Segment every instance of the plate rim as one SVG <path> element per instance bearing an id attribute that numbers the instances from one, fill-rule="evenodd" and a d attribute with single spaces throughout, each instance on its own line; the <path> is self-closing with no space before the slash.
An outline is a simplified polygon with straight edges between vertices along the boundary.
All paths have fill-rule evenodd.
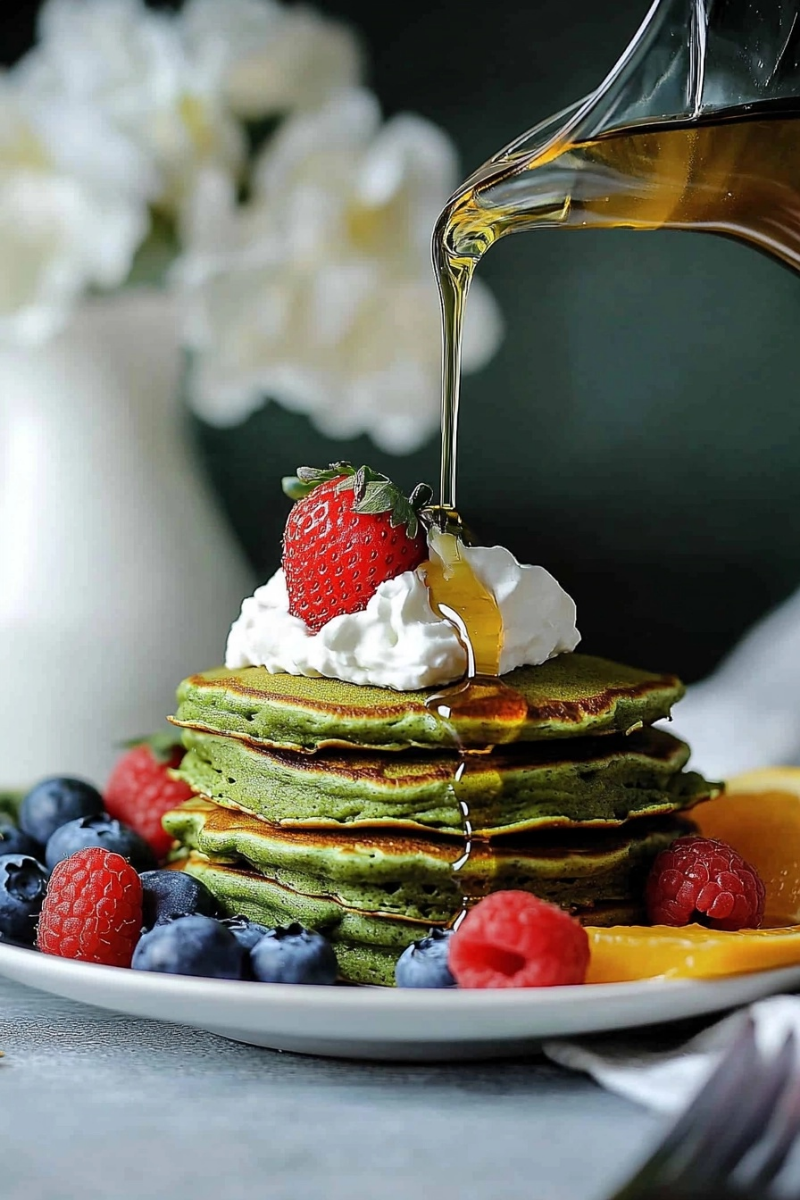
<path id="1" fill-rule="evenodd" d="M 33 966 L 30 980 L 22 981 L 24 986 L 39 987 L 35 977 L 55 975 L 67 982 L 94 978 L 114 993 L 134 990 L 143 995 L 168 992 L 228 1001 L 263 998 L 290 1002 L 312 1011 L 322 1007 L 339 1011 L 383 1006 L 387 1013 L 400 1009 L 405 1012 L 457 1005 L 463 1010 L 479 1012 L 487 1007 L 513 1010 L 562 1003 L 571 1008 L 589 1006 L 601 996 L 607 1002 L 636 1000 L 647 994 L 669 994 L 675 998 L 734 991 L 736 982 L 773 979 L 800 982 L 800 964 L 732 975 L 699 979 L 655 977 L 623 982 L 552 986 L 544 988 L 430 989 L 407 989 L 390 987 L 287 984 L 146 972 L 67 959 L 19 946 L 0 944 L 0 977 L 7 977 L 2 965 L 6 959 L 16 964 L 41 962 L 41 969 Z"/>

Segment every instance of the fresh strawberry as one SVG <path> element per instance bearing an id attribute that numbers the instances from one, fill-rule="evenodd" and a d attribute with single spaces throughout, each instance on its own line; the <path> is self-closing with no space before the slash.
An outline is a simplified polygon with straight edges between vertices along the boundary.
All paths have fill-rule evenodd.
<path id="1" fill-rule="evenodd" d="M 173 840 L 162 828 L 161 820 L 165 813 L 181 804 L 193 794 L 189 786 L 181 781 L 171 778 L 169 772 L 180 765 L 184 752 L 173 734 L 164 733 L 134 745 L 118 760 L 105 789 L 104 800 L 108 813 L 133 829 L 142 836 L 161 860 L 168 852 Z"/>
<path id="2" fill-rule="evenodd" d="M 350 463 L 340 462 L 327 469 L 300 468 L 296 476 L 283 480 L 286 493 L 297 502 L 290 514 L 285 528 L 283 561 L 291 613 L 300 618 L 315 633 L 336 616 L 363 610 L 382 583 L 420 565 L 428 556 L 427 543 L 418 512 L 431 498 L 431 488 L 420 484 L 407 498 L 388 478 L 364 466 L 356 471 Z"/>

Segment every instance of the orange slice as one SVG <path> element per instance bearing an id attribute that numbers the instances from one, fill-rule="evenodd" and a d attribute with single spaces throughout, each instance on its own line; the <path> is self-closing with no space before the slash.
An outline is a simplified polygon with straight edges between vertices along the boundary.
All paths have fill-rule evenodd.
<path id="1" fill-rule="evenodd" d="M 586 983 L 607 983 L 639 980 L 647 978 L 709 978 L 747 973 L 800 964 L 800 924 L 789 928 L 752 930 L 733 932 L 715 931 L 697 924 L 679 928 L 660 926 L 647 927 L 641 926 L 587 927 L 591 953 Z"/>
<path id="2" fill-rule="evenodd" d="M 727 782 L 725 793 L 718 798 L 699 805 L 692 815 L 702 834 L 728 842 L 759 872 L 766 889 L 765 926 L 793 925 L 800 922 L 800 767 L 775 767 L 749 772 Z"/>

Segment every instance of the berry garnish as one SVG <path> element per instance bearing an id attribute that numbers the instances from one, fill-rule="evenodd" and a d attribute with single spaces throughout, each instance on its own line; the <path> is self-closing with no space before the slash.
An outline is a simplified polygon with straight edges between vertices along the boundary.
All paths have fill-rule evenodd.
<path id="1" fill-rule="evenodd" d="M 332 984 L 337 981 L 338 965 L 331 943 L 320 934 L 306 929 L 298 923 L 293 923 L 287 927 L 280 927 L 270 930 L 250 952 L 250 961 L 254 979 L 264 982 L 304 984 Z"/>
<path id="2" fill-rule="evenodd" d="M 141 876 L 143 891 L 143 927 L 148 930 L 173 918 L 197 914 L 212 917 L 216 915 L 217 907 L 215 899 L 203 883 L 182 871 L 165 869 L 145 871 Z"/>
<path id="3" fill-rule="evenodd" d="M 5 938 L 24 945 L 33 945 L 36 935 L 36 924 L 46 894 L 48 874 L 44 866 L 31 856 L 23 854 L 6 854 L 0 857 L 0 934 Z"/>
<path id="4" fill-rule="evenodd" d="M 239 915 L 223 919 L 222 923 L 234 936 L 248 953 L 262 938 L 270 932 L 269 928 L 257 922 L 251 921 L 245 916 Z"/>
<path id="5" fill-rule="evenodd" d="M 44 858 L 43 847 L 31 837 L 20 829 L 8 818 L 0 816 L 0 856 L 11 854 L 24 854 L 40 860 Z"/>
<path id="6" fill-rule="evenodd" d="M 192 796 L 191 788 L 182 781 L 171 778 L 170 772 L 180 765 L 184 752 L 175 735 L 164 733 L 133 745 L 116 763 L 105 790 L 105 807 L 109 813 L 135 830 L 147 841 L 158 859 L 163 859 L 170 850 L 173 838 L 162 828 L 161 819 L 166 812 L 180 805 Z"/>
<path id="7" fill-rule="evenodd" d="M 646 887 L 646 901 L 649 920 L 654 924 L 680 926 L 698 922 L 715 929 L 732 931 L 759 927 L 763 916 L 765 900 L 765 888 L 756 870 L 725 842 L 696 835 L 679 839 L 658 855 L 651 870 Z"/>
<path id="8" fill-rule="evenodd" d="M 25 796 L 20 807 L 19 822 L 21 829 L 43 847 L 55 831 L 63 825 L 81 817 L 96 815 L 103 811 L 103 799 L 98 790 L 87 782 L 73 778 L 55 777 L 41 781 Z"/>
<path id="9" fill-rule="evenodd" d="M 448 953 L 452 930 L 432 929 L 429 935 L 407 947 L 398 960 L 395 969 L 395 979 L 398 987 L 407 988 L 443 988 L 455 986 L 455 980 L 448 966 Z"/>
<path id="10" fill-rule="evenodd" d="M 88 847 L 100 847 L 128 859 L 138 872 L 155 868 L 155 857 L 149 845 L 136 832 L 104 813 L 94 816 L 80 818 L 60 827 L 47 842 L 45 861 L 51 871 L 61 861 Z"/>
<path id="11" fill-rule="evenodd" d="M 500 891 L 487 896 L 469 911 L 450 941 L 449 966 L 460 987 L 476 988 L 541 987 L 584 983 L 589 960 L 589 944 L 587 934 L 580 924 L 563 910 L 524 891 Z"/>
<path id="12" fill-rule="evenodd" d="M 47 889 L 38 929 L 37 946 L 44 953 L 82 961 L 129 968 L 142 926 L 142 889 L 139 877 L 132 865 L 119 855 L 99 847 L 89 847 L 56 864 Z"/>
<path id="13" fill-rule="evenodd" d="M 241 979 L 246 953 L 231 932 L 215 919 L 201 915 L 181 917 L 156 926 L 141 937 L 131 964 L 134 969 L 152 972 L 231 979 Z"/>
<path id="14" fill-rule="evenodd" d="M 284 490 L 296 502 L 289 515 L 285 529 L 283 561 L 291 613 L 316 632 L 335 616 L 363 610 L 382 583 L 418 566 L 428 558 L 427 541 L 419 519 L 420 510 L 430 499 L 432 489 L 420 484 L 408 498 L 386 477 L 363 466 L 356 471 L 350 463 L 340 462 L 325 470 L 299 468 L 297 476 L 284 480 Z"/>

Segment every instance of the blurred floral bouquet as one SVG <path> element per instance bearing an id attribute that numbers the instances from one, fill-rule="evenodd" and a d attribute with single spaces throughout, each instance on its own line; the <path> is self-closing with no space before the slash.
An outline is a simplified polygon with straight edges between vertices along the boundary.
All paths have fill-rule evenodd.
<path id="1" fill-rule="evenodd" d="M 308 8 L 283 6 L 274 0 L 189 0 L 175 14 L 152 11 L 140 0 L 48 0 L 41 13 L 38 43 L 0 82 L 0 340 L 36 345 L 63 325 L 83 294 L 143 281 L 162 280 L 176 295 L 190 361 L 189 400 L 198 415 L 218 425 L 239 423 L 268 398 L 308 415 L 322 432 L 340 439 L 367 432 L 380 447 L 400 454 L 417 448 L 438 427 L 440 342 L 438 300 L 429 260 L 429 238 L 436 216 L 458 179 L 455 152 L 447 134 L 417 115 L 399 115 L 383 122 L 377 98 L 361 85 L 363 55 L 352 31 Z M 491 294 L 478 282 L 471 301 L 464 348 L 465 371 L 486 363 L 500 341 L 501 321 Z"/>

